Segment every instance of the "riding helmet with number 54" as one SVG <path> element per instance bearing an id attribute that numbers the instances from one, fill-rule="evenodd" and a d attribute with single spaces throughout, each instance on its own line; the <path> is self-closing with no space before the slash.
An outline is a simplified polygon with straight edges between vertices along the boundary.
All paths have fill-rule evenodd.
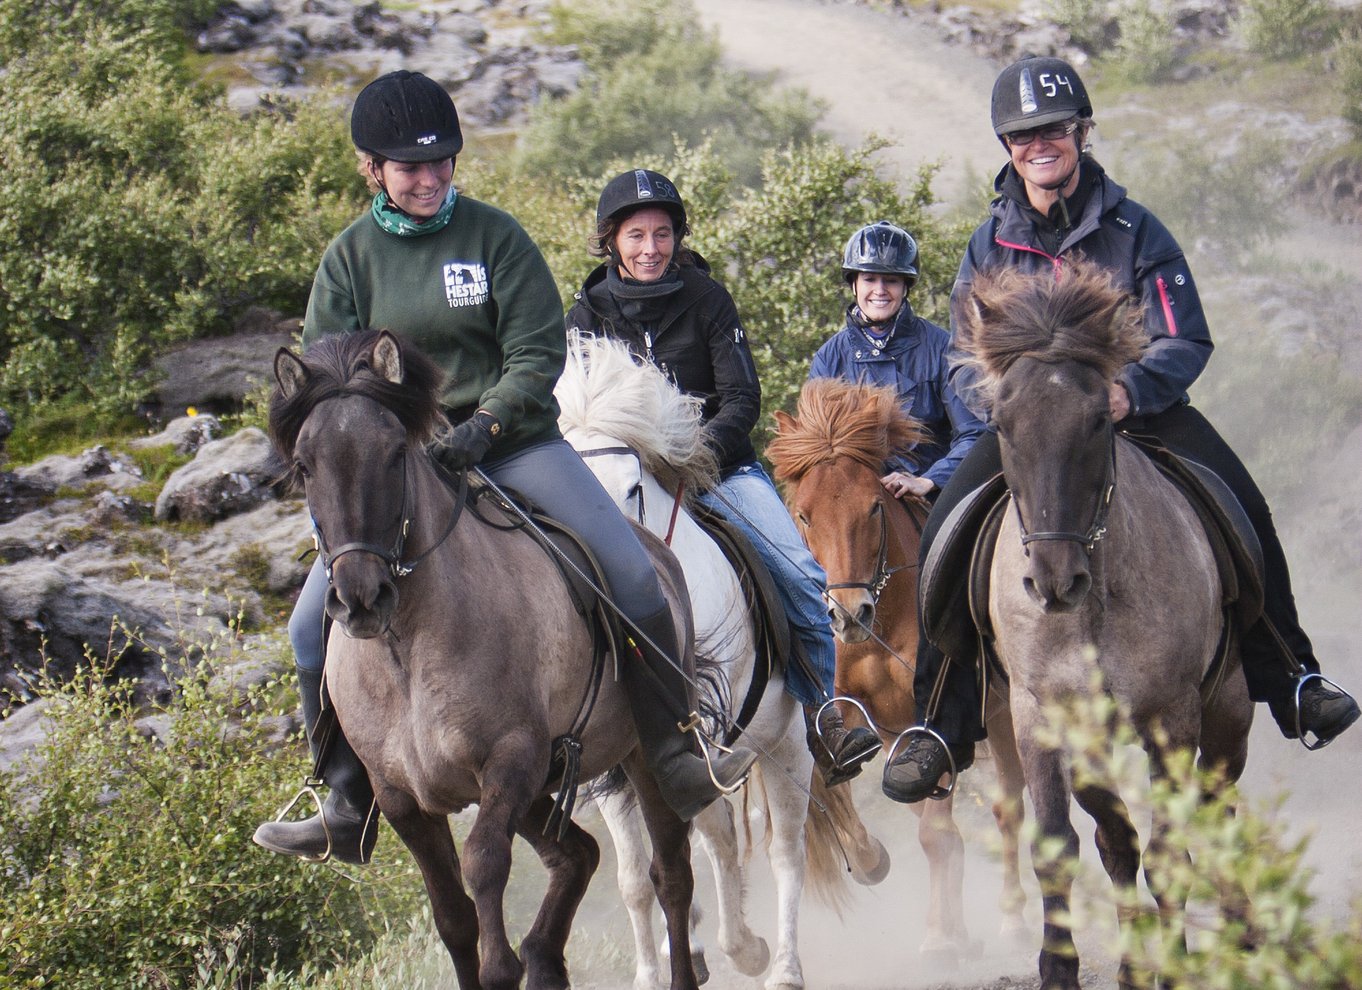
<path id="1" fill-rule="evenodd" d="M 1043 126 L 1076 117 L 1090 118 L 1093 112 L 1090 100 L 1080 76 L 1066 60 L 1055 57 L 1028 56 L 1015 62 L 1004 69 L 995 82 L 992 94 L 991 117 L 995 133 L 1001 138 L 1009 133 Z"/>

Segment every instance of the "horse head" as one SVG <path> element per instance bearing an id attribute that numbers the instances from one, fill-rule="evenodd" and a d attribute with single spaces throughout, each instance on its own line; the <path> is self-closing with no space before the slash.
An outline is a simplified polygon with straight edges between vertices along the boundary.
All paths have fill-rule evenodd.
<path id="1" fill-rule="evenodd" d="M 1080 607 L 1093 586 L 1092 556 L 1102 538 L 1115 485 L 1115 433 L 1110 411 L 1109 387 L 1122 367 L 1138 358 L 1146 340 L 1139 310 L 1102 269 L 1077 261 L 1059 275 L 1029 275 L 1009 269 L 979 277 L 956 340 L 979 375 L 978 386 L 989 403 L 998 432 L 1003 469 L 1012 497 L 1026 560 L 1023 584 L 1028 595 L 1047 612 L 1068 612 Z"/>
<path id="2" fill-rule="evenodd" d="M 303 358 L 281 347 L 274 364 L 277 387 L 271 399 L 270 435 L 306 496 L 317 545 L 329 579 L 325 610 L 354 638 L 370 638 L 386 633 L 399 602 L 396 578 L 404 573 L 403 554 L 412 523 L 416 473 L 432 471 L 421 444 L 440 418 L 437 395 L 440 372 L 428 360 L 415 353 L 404 356 L 400 343 L 390 332 L 371 332 L 325 336 Z"/>
<path id="3" fill-rule="evenodd" d="M 895 389 L 832 379 L 812 379 L 801 390 L 795 416 L 776 411 L 777 433 L 766 449 L 777 479 L 786 485 L 787 502 L 808 546 L 828 575 L 827 602 L 833 633 L 844 644 L 862 643 L 871 635 L 878 598 L 891 574 L 888 559 L 895 543 L 888 512 L 897 510 L 878 480 L 887 457 L 925 438 L 920 425 L 903 412 Z"/>

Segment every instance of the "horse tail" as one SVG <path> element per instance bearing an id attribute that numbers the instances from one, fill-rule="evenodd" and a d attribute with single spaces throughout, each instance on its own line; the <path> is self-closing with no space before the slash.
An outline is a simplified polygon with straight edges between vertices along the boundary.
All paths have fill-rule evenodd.
<path id="1" fill-rule="evenodd" d="M 849 879 L 852 869 L 848 856 L 847 841 L 866 832 L 853 805 L 850 786 L 842 785 L 829 788 L 824 782 L 821 772 L 815 766 L 811 779 L 811 799 L 805 825 L 806 867 L 806 885 L 821 903 L 835 911 L 840 919 L 852 900 Z"/>

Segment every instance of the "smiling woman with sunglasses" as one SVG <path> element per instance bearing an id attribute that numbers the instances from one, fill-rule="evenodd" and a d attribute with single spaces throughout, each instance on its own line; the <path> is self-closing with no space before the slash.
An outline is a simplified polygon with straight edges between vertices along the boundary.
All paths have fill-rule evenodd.
<path id="1" fill-rule="evenodd" d="M 1320 676 L 1312 645 L 1298 620 L 1287 563 L 1266 502 L 1250 474 L 1211 424 L 1189 404 L 1187 391 L 1208 362 L 1213 346 L 1196 287 L 1181 247 L 1161 222 L 1106 175 L 1087 147 L 1094 112 L 1083 82 L 1070 63 L 1055 57 L 1027 57 L 1005 68 L 995 83 L 991 103 L 992 125 L 1010 159 L 996 178 L 991 214 L 970 239 L 952 294 L 952 327 L 958 326 L 976 272 L 1004 267 L 1059 276 L 1068 260 L 1080 256 L 1105 267 L 1141 308 L 1150 342 L 1140 360 L 1124 367 L 1108 392 L 1111 419 L 1123 428 L 1157 438 L 1172 450 L 1213 470 L 1238 497 L 1260 541 L 1264 562 L 1264 616 L 1241 634 L 1242 666 L 1252 698 L 1267 703 L 1285 737 L 1313 738 L 1312 749 L 1329 742 L 1359 718 L 1359 706 L 1348 694 Z M 928 731 L 915 732 L 884 771 L 883 791 L 896 800 L 912 803 L 932 794 L 944 774 L 970 765 L 975 741 L 983 737 L 974 657 L 946 657 L 921 637 L 913 688 Z M 979 438 L 936 500 L 920 543 L 924 560 L 943 519 L 972 492 L 1002 469 L 997 434 L 990 431 Z M 968 380 L 953 366 L 950 378 L 957 394 L 971 402 Z M 987 421 L 987 408 L 972 410 Z"/>

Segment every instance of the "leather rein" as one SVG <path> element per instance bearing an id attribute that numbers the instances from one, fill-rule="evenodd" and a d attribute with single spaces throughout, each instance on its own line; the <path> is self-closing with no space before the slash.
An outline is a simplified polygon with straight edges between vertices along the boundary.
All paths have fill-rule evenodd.
<path id="1" fill-rule="evenodd" d="M 864 589 L 871 595 L 873 603 L 877 604 L 890 579 L 899 571 L 909 567 L 907 563 L 893 567 L 888 566 L 889 528 L 883 499 L 877 498 L 871 512 L 878 517 L 880 532 L 880 536 L 875 567 L 870 580 L 862 582 L 844 582 L 830 583 L 825 586 L 827 591 L 839 589 Z"/>

